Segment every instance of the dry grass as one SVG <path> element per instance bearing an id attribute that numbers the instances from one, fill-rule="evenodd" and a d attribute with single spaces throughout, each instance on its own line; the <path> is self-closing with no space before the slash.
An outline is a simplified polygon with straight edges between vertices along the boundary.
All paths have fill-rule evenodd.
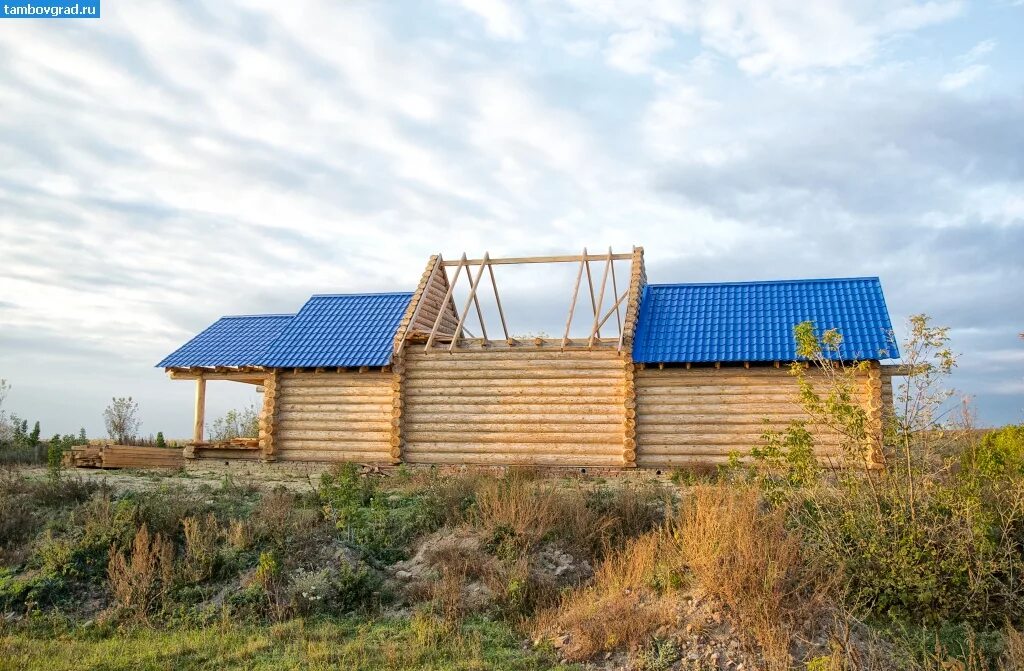
<path id="1" fill-rule="evenodd" d="M 141 620 L 147 619 L 149 614 L 164 598 L 172 583 L 174 571 L 174 554 L 172 544 L 161 534 L 151 535 L 144 524 L 136 533 L 129 556 L 118 551 L 115 546 L 111 546 L 108 567 L 108 581 L 116 608 Z"/>
<path id="2" fill-rule="evenodd" d="M 666 590 L 675 558 L 675 545 L 665 533 L 658 531 L 649 533 L 627 542 L 622 549 L 609 552 L 598 567 L 592 584 L 586 588 L 569 593 L 557 608 L 540 613 L 535 619 L 534 632 L 537 637 L 562 640 L 561 653 L 570 661 L 584 661 L 599 653 L 624 647 L 634 649 L 646 644 L 657 629 L 675 622 L 678 603 L 678 596 Z"/>
<path id="3" fill-rule="evenodd" d="M 217 557 L 220 528 L 213 513 L 209 513 L 206 518 L 196 517 L 187 517 L 182 521 L 185 543 L 185 553 L 182 565 L 182 574 L 186 581 L 192 583 L 200 583 L 211 577 L 213 573 Z"/>
<path id="4" fill-rule="evenodd" d="M 808 566 L 802 555 L 800 536 L 785 527 L 785 511 L 765 509 L 760 492 L 751 488 L 719 485 L 695 487 L 684 500 L 674 531 L 683 561 L 704 590 L 722 600 L 761 647 L 766 660 L 773 668 L 790 668 L 789 648 L 796 632 L 813 619 L 824 600 L 827 584 L 822 575 Z"/>
<path id="5" fill-rule="evenodd" d="M 1008 626 L 1005 630 L 1004 635 L 1004 649 L 999 667 L 1000 671 L 1024 671 L 1024 633 L 1018 630 Z"/>

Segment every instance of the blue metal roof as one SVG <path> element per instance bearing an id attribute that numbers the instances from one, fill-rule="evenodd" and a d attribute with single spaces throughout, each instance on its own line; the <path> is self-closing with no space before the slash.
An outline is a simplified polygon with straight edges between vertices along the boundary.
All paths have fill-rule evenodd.
<path id="1" fill-rule="evenodd" d="M 413 293 L 380 293 L 372 294 L 317 295 L 310 298 L 294 318 L 260 358 L 257 363 L 269 367 L 305 367 L 382 366 L 391 363 L 393 340 L 400 322 L 411 299 Z"/>
<path id="2" fill-rule="evenodd" d="M 157 364 L 158 367 L 186 367 L 241 366 L 256 365 L 258 359 L 293 319 L 293 315 L 248 315 L 244 316 L 224 316 Z"/>
<path id="3" fill-rule="evenodd" d="M 637 363 L 686 362 L 796 361 L 794 326 L 802 321 L 812 321 L 820 333 L 828 329 L 837 328 L 844 337 L 838 357 L 843 359 L 874 360 L 899 357 L 899 352 L 891 337 L 892 327 L 878 277 L 699 284 L 666 284 L 645 286 L 639 313 L 633 348 L 633 358 Z"/>

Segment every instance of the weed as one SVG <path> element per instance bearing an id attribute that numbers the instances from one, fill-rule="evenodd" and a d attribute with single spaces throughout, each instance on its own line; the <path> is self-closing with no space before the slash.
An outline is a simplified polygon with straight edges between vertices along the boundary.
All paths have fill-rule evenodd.
<path id="1" fill-rule="evenodd" d="M 194 517 L 186 517 L 182 523 L 185 542 L 185 551 L 182 566 L 182 573 L 186 582 L 193 584 L 202 582 L 210 578 L 214 573 L 218 556 L 218 542 L 220 534 L 220 529 L 215 516 L 211 513 L 204 518 Z"/>
<path id="2" fill-rule="evenodd" d="M 160 533 L 152 536 L 144 524 L 136 534 L 129 555 L 120 553 L 115 546 L 111 546 L 108 567 L 108 579 L 115 607 L 136 619 L 146 620 L 155 607 L 162 604 L 173 582 L 173 547 Z"/>

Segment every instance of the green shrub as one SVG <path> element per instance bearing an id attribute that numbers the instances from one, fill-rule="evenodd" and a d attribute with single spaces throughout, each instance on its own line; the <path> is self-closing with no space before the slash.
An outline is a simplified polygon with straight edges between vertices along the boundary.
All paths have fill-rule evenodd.
<path id="1" fill-rule="evenodd" d="M 438 527 L 442 521 L 437 508 L 437 500 L 424 493 L 384 495 L 378 493 L 375 482 L 371 478 L 361 477 L 354 464 L 344 464 L 332 472 L 323 475 L 318 490 L 318 495 L 326 513 L 348 541 L 357 546 L 377 561 L 392 563 L 407 557 L 409 544 L 418 536 Z"/>

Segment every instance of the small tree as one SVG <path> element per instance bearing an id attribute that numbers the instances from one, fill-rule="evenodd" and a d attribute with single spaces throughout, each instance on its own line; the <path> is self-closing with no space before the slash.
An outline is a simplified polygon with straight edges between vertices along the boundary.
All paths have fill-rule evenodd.
<path id="1" fill-rule="evenodd" d="M 165 448 L 167 447 L 164 436 L 162 431 L 158 431 L 156 435 L 155 442 L 155 446 L 159 448 Z"/>
<path id="2" fill-rule="evenodd" d="M 142 422 L 137 418 L 138 404 L 130 397 L 115 397 L 103 412 L 106 429 L 110 438 L 120 444 L 127 444 L 135 438 Z"/>
<path id="3" fill-rule="evenodd" d="M 240 410 L 230 410 L 222 417 L 215 419 L 209 428 L 210 440 L 214 442 L 246 437 L 255 439 L 259 434 L 259 412 L 254 404 Z"/>
<path id="4" fill-rule="evenodd" d="M 28 435 L 29 444 L 34 447 L 39 444 L 40 435 L 41 431 L 40 422 L 36 421 L 33 428 L 32 432 Z"/>

